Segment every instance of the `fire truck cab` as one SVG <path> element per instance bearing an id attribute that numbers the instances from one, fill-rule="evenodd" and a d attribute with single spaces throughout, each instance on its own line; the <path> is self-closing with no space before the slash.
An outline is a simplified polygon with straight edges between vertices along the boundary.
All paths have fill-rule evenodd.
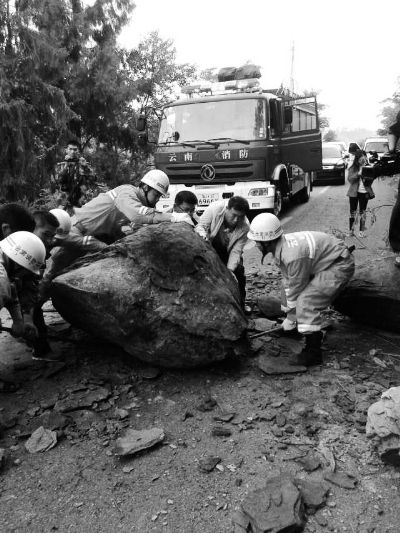
<path id="1" fill-rule="evenodd" d="M 198 208 L 200 212 L 212 202 L 240 195 L 248 200 L 252 217 L 259 212 L 268 211 L 280 214 L 283 200 L 297 199 L 305 203 L 309 199 L 315 172 L 322 167 L 321 135 L 319 130 L 316 97 L 289 97 L 278 90 L 274 91 L 263 90 L 257 78 L 225 81 L 217 83 L 201 83 L 182 88 L 183 98 L 164 106 L 155 156 L 155 166 L 168 174 L 171 183 L 168 197 L 161 200 L 157 206 L 163 210 L 171 209 L 176 193 L 183 189 L 191 190 L 198 197 Z"/>

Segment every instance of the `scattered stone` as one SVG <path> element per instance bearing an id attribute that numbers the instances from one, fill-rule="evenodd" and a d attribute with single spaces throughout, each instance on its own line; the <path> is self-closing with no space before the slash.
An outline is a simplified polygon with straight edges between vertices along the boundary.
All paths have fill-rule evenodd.
<path id="1" fill-rule="evenodd" d="M 319 525 L 323 527 L 327 527 L 328 525 L 328 521 L 326 517 L 321 513 L 317 513 L 314 517 L 316 521 L 318 524 Z"/>
<path id="2" fill-rule="evenodd" d="M 250 344 L 251 350 L 253 353 L 256 353 L 260 351 L 264 346 L 265 342 L 263 338 L 254 338 L 249 340 Z"/>
<path id="3" fill-rule="evenodd" d="M 201 472 L 208 473 L 212 471 L 221 461 L 221 457 L 215 456 L 210 455 L 200 459 L 199 462 L 198 467 Z"/>
<path id="4" fill-rule="evenodd" d="M 329 491 L 329 487 L 325 483 L 321 482 L 312 481 L 299 478 L 295 478 L 294 483 L 299 490 L 303 498 L 305 504 L 308 510 L 315 511 L 325 505 L 327 497 Z"/>
<path id="5" fill-rule="evenodd" d="M 6 450 L 2 448 L 0 448 L 0 471 L 4 468 L 6 460 Z"/>
<path id="6" fill-rule="evenodd" d="M 77 410 L 91 407 L 95 403 L 108 399 L 111 395 L 110 391 L 106 388 L 102 387 L 98 387 L 93 390 L 84 389 L 84 390 L 73 391 L 67 398 L 57 401 L 54 407 L 54 410 L 60 412 L 65 412 Z"/>
<path id="7" fill-rule="evenodd" d="M 139 376 L 144 379 L 149 380 L 153 380 L 157 378 L 161 375 L 161 369 L 157 367 L 151 366 L 145 366 L 147 367 L 139 368 L 137 372 Z"/>
<path id="8" fill-rule="evenodd" d="M 284 414 L 280 413 L 278 414 L 277 414 L 275 418 L 275 422 L 277 426 L 282 428 L 283 427 L 286 425 L 286 417 Z"/>
<path id="9" fill-rule="evenodd" d="M 302 372 L 306 372 L 307 368 L 304 366 L 298 366 L 300 365 L 293 366 L 289 364 L 289 359 L 280 357 L 269 358 L 263 354 L 258 357 L 257 363 L 258 367 L 265 373 L 269 375 L 280 374 L 289 374 Z"/>
<path id="10" fill-rule="evenodd" d="M 243 533 L 251 531 L 254 533 L 268 533 L 291 532 L 302 531 L 305 524 L 304 506 L 300 492 L 290 478 L 284 477 L 269 478 L 265 487 L 252 491 L 247 495 L 242 503 L 239 511 L 235 513 L 232 519 L 235 527 L 235 533 Z"/>
<path id="11" fill-rule="evenodd" d="M 49 450 L 53 448 L 57 443 L 57 432 L 46 429 L 41 425 L 37 430 L 34 431 L 29 439 L 25 442 L 25 447 L 29 453 L 33 453 L 44 452 Z"/>
<path id="12" fill-rule="evenodd" d="M 366 435 L 370 438 L 374 437 L 374 444 L 382 460 L 386 463 L 396 466 L 400 466 L 400 387 L 393 387 L 382 393 L 380 400 L 369 407 L 366 429 Z"/>
<path id="13" fill-rule="evenodd" d="M 205 398 L 197 407 L 198 410 L 202 412 L 211 411 L 217 406 L 217 403 L 215 399 L 211 397 L 207 397 L 209 398 Z"/>
<path id="14" fill-rule="evenodd" d="M 195 415 L 189 411 L 186 411 L 182 416 L 182 421 L 184 421 L 189 418 L 191 418 Z"/>
<path id="15" fill-rule="evenodd" d="M 223 426 L 214 426 L 211 432 L 212 436 L 224 437 L 228 437 L 231 436 L 232 432 L 231 429 L 227 428 Z"/>
<path id="16" fill-rule="evenodd" d="M 256 331 L 261 332 L 267 331 L 277 326 L 276 322 L 270 320 L 266 318 L 257 318 L 252 321 L 253 325 L 252 329 Z"/>
<path id="17" fill-rule="evenodd" d="M 281 302 L 280 298 L 268 295 L 261 295 L 257 300 L 257 304 L 260 311 L 264 316 L 270 319 L 278 318 L 283 315 L 283 311 L 281 309 Z M 264 286 L 265 284 L 261 285 Z"/>
<path id="18" fill-rule="evenodd" d="M 305 457 L 304 457 L 299 460 L 300 464 L 302 464 L 303 467 L 306 472 L 312 472 L 314 471 L 321 466 L 321 460 L 319 456 L 314 452 L 310 450 Z"/>
<path id="19" fill-rule="evenodd" d="M 65 428 L 70 422 L 70 418 L 67 417 L 57 412 L 54 411 L 42 414 L 38 419 L 33 421 L 30 425 L 33 431 L 39 427 L 42 426 L 47 429 L 52 430 L 60 430 Z"/>
<path id="20" fill-rule="evenodd" d="M 344 472 L 324 472 L 324 479 L 340 487 L 348 489 L 354 489 L 358 481 L 355 477 L 351 475 Z"/>
<path id="21" fill-rule="evenodd" d="M 236 413 L 232 412 L 230 413 L 221 413 L 217 415 L 216 415 L 212 418 L 216 421 L 223 422 L 229 422 L 235 417 Z"/>
<path id="22" fill-rule="evenodd" d="M 133 471 L 134 470 L 134 466 L 124 466 L 122 469 L 123 472 L 125 473 L 129 473 Z"/>
<path id="23" fill-rule="evenodd" d="M 152 447 L 162 442 L 165 437 L 164 430 L 160 428 L 151 428 L 153 429 L 139 431 L 131 429 L 128 429 L 123 436 L 117 439 L 114 447 L 115 454 L 121 456 L 132 455 L 138 452 Z"/>
<path id="24" fill-rule="evenodd" d="M 114 412 L 114 416 L 119 419 L 122 420 L 129 417 L 130 414 L 128 410 L 119 408 L 116 408 Z"/>
<path id="25" fill-rule="evenodd" d="M 278 438 L 283 436 L 283 430 L 277 427 L 272 427 L 271 430 L 275 437 L 279 437 Z"/>

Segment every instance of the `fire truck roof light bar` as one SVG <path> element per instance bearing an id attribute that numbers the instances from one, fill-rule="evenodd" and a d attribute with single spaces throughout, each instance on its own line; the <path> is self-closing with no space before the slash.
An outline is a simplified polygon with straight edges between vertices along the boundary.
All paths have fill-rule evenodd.
<path id="1" fill-rule="evenodd" d="M 252 78 L 250 79 L 235 80 L 224 82 L 217 82 L 213 83 L 209 82 L 204 82 L 182 87 L 181 92 L 186 95 L 191 96 L 194 94 L 200 95 L 205 93 L 214 94 L 224 94 L 232 92 L 253 92 L 261 90 L 260 84 L 258 78 Z"/>

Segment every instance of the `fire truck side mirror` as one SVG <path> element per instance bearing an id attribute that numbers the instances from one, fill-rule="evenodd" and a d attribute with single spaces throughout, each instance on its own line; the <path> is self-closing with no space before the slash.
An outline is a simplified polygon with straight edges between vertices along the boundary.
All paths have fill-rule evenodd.
<path id="1" fill-rule="evenodd" d="M 284 123 L 287 124 L 291 124 L 293 120 L 293 108 L 291 107 L 285 107 L 284 110 Z"/>
<path id="2" fill-rule="evenodd" d="M 145 132 L 147 128 L 147 120 L 145 116 L 146 115 L 140 114 L 136 122 L 136 128 L 138 132 Z"/>

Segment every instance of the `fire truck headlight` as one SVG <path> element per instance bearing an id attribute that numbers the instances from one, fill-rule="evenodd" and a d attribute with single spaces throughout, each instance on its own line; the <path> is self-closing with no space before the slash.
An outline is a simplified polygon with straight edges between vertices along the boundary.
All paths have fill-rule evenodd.
<path id="1" fill-rule="evenodd" d="M 336 168 L 344 168 L 345 164 L 344 166 L 344 162 L 339 162 L 335 164 Z"/>
<path id="2" fill-rule="evenodd" d="M 249 189 L 248 196 L 267 196 L 268 194 L 268 188 L 255 188 L 250 190 Z"/>

